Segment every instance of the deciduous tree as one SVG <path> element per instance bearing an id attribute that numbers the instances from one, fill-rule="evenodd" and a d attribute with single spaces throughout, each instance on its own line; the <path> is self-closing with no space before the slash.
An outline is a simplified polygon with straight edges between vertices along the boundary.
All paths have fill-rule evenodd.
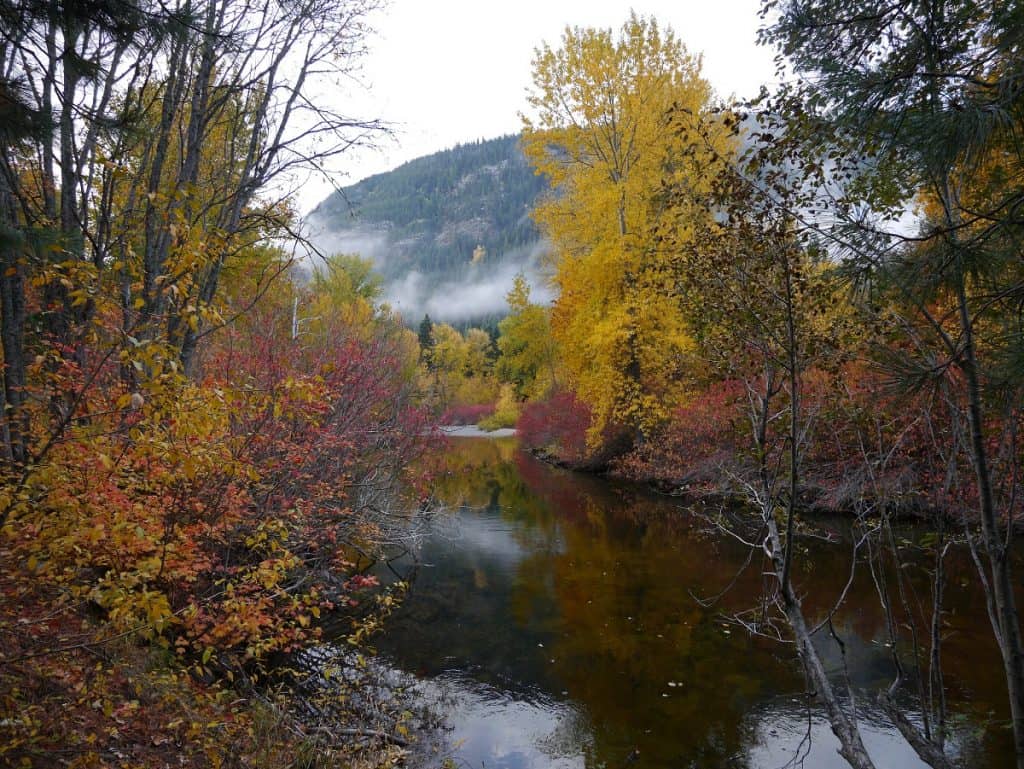
<path id="1" fill-rule="evenodd" d="M 693 345 L 676 296 L 662 268 L 665 255 L 650 231 L 658 213 L 658 188 L 666 171 L 681 183 L 700 184 L 698 164 L 681 155 L 666 116 L 673 105 L 699 113 L 707 107 L 711 90 L 700 74 L 700 60 L 689 55 L 671 29 L 663 29 L 654 21 L 633 14 L 615 35 L 610 29 L 566 28 L 557 49 L 545 44 L 536 51 L 533 64 L 532 115 L 524 118 L 523 148 L 536 169 L 549 177 L 552 191 L 536 208 L 534 217 L 554 246 L 556 298 L 552 313 L 552 327 L 573 387 L 594 411 L 591 438 L 596 440 L 608 421 L 618 421 L 643 432 L 659 422 L 682 394 L 686 358 Z"/>
<path id="2" fill-rule="evenodd" d="M 550 324 L 549 309 L 530 302 L 530 288 L 524 276 L 520 274 L 514 279 L 513 286 L 506 297 L 510 314 L 499 323 L 499 336 L 497 344 L 500 354 L 497 364 L 497 371 L 502 380 L 513 384 L 519 399 L 540 398 L 557 385 L 556 368 L 560 363 Z"/>

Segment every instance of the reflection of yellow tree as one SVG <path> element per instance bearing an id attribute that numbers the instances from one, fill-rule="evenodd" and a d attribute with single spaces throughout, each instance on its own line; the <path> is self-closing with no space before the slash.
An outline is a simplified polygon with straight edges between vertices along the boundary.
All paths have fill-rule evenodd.
<path id="1" fill-rule="evenodd" d="M 727 633 L 718 613 L 748 608 L 752 596 L 760 595 L 760 570 L 755 563 L 718 605 L 705 609 L 689 593 L 709 595 L 727 586 L 744 561 L 747 551 L 736 543 L 707 536 L 672 504 L 635 495 L 613 496 L 606 487 L 542 468 L 520 465 L 532 493 L 543 497 L 549 510 L 555 510 L 554 528 L 544 541 L 559 541 L 520 564 L 510 602 L 516 622 L 527 628 L 536 621 L 536 607 L 554 603 L 557 618 L 553 641 L 544 649 L 552 674 L 573 699 L 584 704 L 593 723 L 597 754 L 612 763 L 637 746 L 646 762 L 678 764 L 681 754 L 715 763 L 745 750 L 749 714 L 763 700 L 782 693 L 803 691 L 797 667 L 778 662 L 744 633 Z M 879 652 L 871 643 L 881 632 L 882 622 L 867 585 L 850 599 L 850 624 L 844 631 L 859 654 L 871 657 Z M 800 574 L 797 580 L 816 594 L 831 596 L 841 589 L 848 574 L 849 562 L 832 550 L 817 557 L 813 574 Z"/>
<path id="2" fill-rule="evenodd" d="M 743 643 L 737 640 L 735 650 L 725 649 L 721 629 L 682 587 L 708 572 L 709 565 L 699 560 L 681 561 L 664 526 L 653 520 L 638 537 L 631 524 L 613 520 L 610 499 L 580 494 L 578 508 L 557 519 L 557 534 L 563 546 L 538 554 L 520 566 L 511 603 L 516 621 L 528 626 L 534 606 L 554 600 L 563 632 L 555 637 L 547 653 L 554 674 L 572 698 L 584 704 L 593 724 L 598 755 L 613 761 L 637 746 L 646 761 L 669 762 L 679 759 L 679 752 L 690 740 L 677 737 L 678 725 L 689 724 L 693 735 L 687 752 L 698 754 L 713 723 L 720 730 L 721 750 L 731 753 L 741 749 L 745 707 L 759 692 L 761 678 L 740 661 Z M 780 685 L 795 689 L 800 684 L 782 671 Z M 640 744 L 624 747 L 615 742 L 627 735 Z M 687 682 L 682 686 L 668 687 L 668 682 Z M 665 740 L 667 726 L 674 738 Z"/>
<path id="3" fill-rule="evenodd" d="M 493 630 L 502 637 L 503 662 L 514 670 L 543 676 L 523 682 L 548 686 L 553 694 L 565 690 L 591 720 L 594 760 L 615 766 L 635 747 L 651 765 L 721 765 L 748 747 L 751 718 L 777 695 L 802 693 L 804 685 L 798 668 L 773 646 L 740 632 L 727 633 L 719 614 L 748 608 L 761 592 L 761 568 L 756 559 L 719 604 L 705 610 L 690 594 L 710 596 L 728 585 L 745 560 L 748 551 L 736 542 L 703 532 L 701 518 L 679 510 L 677 503 L 551 468 L 518 451 L 513 440 L 451 440 L 447 456 L 449 473 L 438 486 L 437 495 L 451 505 L 489 506 L 488 517 L 499 512 L 526 558 L 516 560 L 510 582 L 505 571 L 497 579 L 487 555 L 470 554 L 458 591 L 501 595 L 484 616 L 492 621 L 512 620 Z M 879 643 L 885 629 L 867 572 L 850 593 L 836 626 L 847 642 L 854 675 L 871 683 L 886 652 Z M 793 575 L 812 622 L 822 618 L 849 575 L 848 550 L 808 540 L 807 568 Z M 984 632 L 951 615 L 958 634 L 948 641 L 964 662 L 956 676 L 961 680 L 980 680 L 966 665 L 986 643 Z M 521 639 L 544 640 L 533 659 L 508 661 Z M 999 672 L 993 669 L 984 691 L 999 691 Z M 951 597 L 951 605 L 968 606 L 969 596 Z M 916 587 L 926 594 L 927 576 Z"/>
<path id="4" fill-rule="evenodd" d="M 516 479 L 512 460 L 517 448 L 513 438 L 455 438 L 448 441 L 438 467 L 433 489 L 436 497 L 452 509 L 463 506 L 484 507 L 496 501 L 494 495 L 497 491 L 506 498 L 501 501 L 504 509 L 517 509 L 526 504 L 527 495 L 522 483 Z"/>

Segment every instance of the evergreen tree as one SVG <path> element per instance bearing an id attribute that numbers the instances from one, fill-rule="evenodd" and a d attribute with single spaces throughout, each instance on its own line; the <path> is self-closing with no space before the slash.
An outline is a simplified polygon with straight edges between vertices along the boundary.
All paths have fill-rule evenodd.
<path id="1" fill-rule="evenodd" d="M 764 6 L 779 15 L 763 36 L 787 56 L 794 71 L 805 78 L 792 96 L 811 108 L 791 124 L 789 133 L 805 132 L 818 143 L 819 155 L 837 158 L 841 140 L 852 145 L 847 197 L 831 208 L 842 225 L 824 234 L 830 244 L 843 243 L 848 269 L 871 294 L 881 285 L 891 285 L 908 320 L 917 351 L 898 360 L 899 372 L 910 387 L 954 387 L 961 429 L 953 432 L 963 436 L 973 476 L 973 508 L 964 525 L 976 548 L 979 577 L 986 594 L 991 624 L 1005 669 L 1018 769 L 1024 769 L 1024 637 L 1017 608 L 1011 551 L 1019 455 L 1016 433 L 1022 402 L 1020 307 L 1023 297 L 1020 266 L 1020 215 L 1024 199 L 1021 129 L 1024 124 L 1024 58 L 1021 54 L 1024 7 L 1017 3 L 959 0 L 923 3 L 916 0 L 793 0 Z M 892 224 L 912 197 L 923 205 L 922 230 L 909 240 Z M 942 729 L 929 733 L 927 721 L 920 756 L 930 749 L 941 758 L 944 745 Z M 887 213 L 890 227 L 875 225 Z"/>
<path id="2" fill-rule="evenodd" d="M 418 337 L 421 353 L 421 358 L 426 356 L 433 347 L 434 343 L 433 330 L 433 324 L 430 318 L 429 314 L 425 314 L 419 326 Z"/>

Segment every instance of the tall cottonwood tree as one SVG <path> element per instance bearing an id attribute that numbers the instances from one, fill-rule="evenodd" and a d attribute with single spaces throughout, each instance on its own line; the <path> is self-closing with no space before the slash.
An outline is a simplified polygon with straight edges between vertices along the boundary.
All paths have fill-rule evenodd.
<path id="1" fill-rule="evenodd" d="M 919 381 L 940 375 L 953 383 L 964 427 L 966 455 L 974 476 L 971 514 L 963 520 L 977 556 L 978 574 L 986 592 L 991 623 L 1004 665 L 1018 767 L 1024 767 L 1024 643 L 1015 596 L 1011 549 L 1017 511 L 1019 448 L 1016 426 L 1021 415 L 1021 333 L 1020 214 L 1024 201 L 1019 129 L 1024 123 L 1024 9 L 1019 4 L 968 0 L 949 2 L 812 1 L 765 3 L 764 9 L 778 18 L 764 33 L 764 40 L 775 44 L 798 73 L 808 76 L 799 86 L 800 96 L 829 119 L 833 134 L 850 140 L 864 161 L 858 181 L 832 211 L 841 224 L 825 234 L 843 247 L 851 269 L 864 278 L 892 274 L 905 306 L 934 346 L 916 367 Z M 911 239 L 898 229 L 870 224 L 862 212 L 897 213 L 903 200 L 915 195 L 926 201 L 922 231 Z M 1000 181 L 979 194 L 978 178 L 997 168 Z"/>
<path id="2" fill-rule="evenodd" d="M 660 28 L 655 20 L 632 15 L 620 30 L 567 28 L 557 49 L 546 44 L 537 49 L 533 63 L 532 115 L 524 118 L 523 150 L 538 172 L 548 176 L 553 191 L 535 208 L 534 217 L 554 246 L 556 298 L 552 314 L 552 327 L 573 387 L 594 412 L 591 437 L 596 439 L 609 421 L 626 424 L 644 433 L 664 418 L 681 393 L 686 357 L 693 345 L 662 267 L 663 256 L 651 234 L 657 214 L 657 189 L 667 168 L 679 183 L 700 185 L 699 165 L 681 155 L 666 114 L 675 105 L 698 113 L 706 108 L 712 93 L 700 74 L 700 59 L 690 56 L 671 30 Z"/>
<path id="3" fill-rule="evenodd" d="M 235 251 L 272 230 L 292 225 L 290 213 L 280 199 L 256 196 L 274 183 L 280 196 L 295 182 L 294 173 L 318 169 L 333 157 L 369 139 L 382 125 L 339 114 L 316 94 L 350 75 L 363 49 L 367 15 L 377 4 L 371 0 L 307 0 L 298 4 L 267 2 L 259 13 L 234 0 L 212 0 L 201 8 L 188 3 L 197 22 L 174 39 L 167 52 L 168 71 L 150 108 L 159 115 L 154 129 L 139 148 L 146 172 L 143 180 L 132 179 L 125 196 L 142 220 L 139 246 L 141 282 L 139 318 L 144 324 L 161 318 L 186 370 L 191 367 L 198 339 L 211 324 L 203 313 L 213 304 L 224 263 Z M 170 263 L 181 256 L 189 266 L 187 283 L 178 282 Z M 211 165 L 222 169 L 212 187 L 199 170 Z M 140 92 L 138 100 L 152 98 Z"/>

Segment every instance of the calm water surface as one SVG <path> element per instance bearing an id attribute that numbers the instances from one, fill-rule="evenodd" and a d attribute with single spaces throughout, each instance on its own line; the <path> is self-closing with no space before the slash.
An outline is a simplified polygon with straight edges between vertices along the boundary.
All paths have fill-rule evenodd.
<path id="1" fill-rule="evenodd" d="M 418 551 L 419 566 L 408 597 L 377 642 L 381 661 L 414 675 L 441 705 L 450 727 L 450 749 L 458 766 L 518 769 L 537 767 L 774 767 L 802 758 L 810 768 L 845 766 L 819 710 L 804 695 L 803 679 L 790 646 L 756 639 L 722 620 L 723 614 L 756 606 L 762 582 L 757 558 L 716 605 L 704 608 L 694 596 L 709 597 L 727 588 L 748 555 L 739 542 L 708 531 L 702 518 L 671 500 L 550 467 L 517 450 L 514 439 L 461 438 L 450 441 L 445 453 L 448 470 L 435 489 L 444 511 L 435 517 Z M 972 768 L 1009 766 L 1009 732 L 990 723 L 1005 716 L 1000 667 L 978 596 L 968 592 L 969 581 L 954 579 L 950 587 L 946 655 L 957 748 Z M 834 625 L 846 644 L 846 664 L 859 696 L 865 740 L 879 767 L 898 769 L 922 766 L 871 703 L 873 694 L 888 684 L 891 665 L 873 586 L 865 570 Z M 840 593 L 850 571 L 849 546 L 811 541 L 798 580 L 812 615 Z M 834 644 L 822 640 L 826 663 L 839 676 L 843 662 Z M 920 582 L 920 600 L 928 602 L 927 583 Z M 842 523 L 831 527 L 842 538 Z"/>

